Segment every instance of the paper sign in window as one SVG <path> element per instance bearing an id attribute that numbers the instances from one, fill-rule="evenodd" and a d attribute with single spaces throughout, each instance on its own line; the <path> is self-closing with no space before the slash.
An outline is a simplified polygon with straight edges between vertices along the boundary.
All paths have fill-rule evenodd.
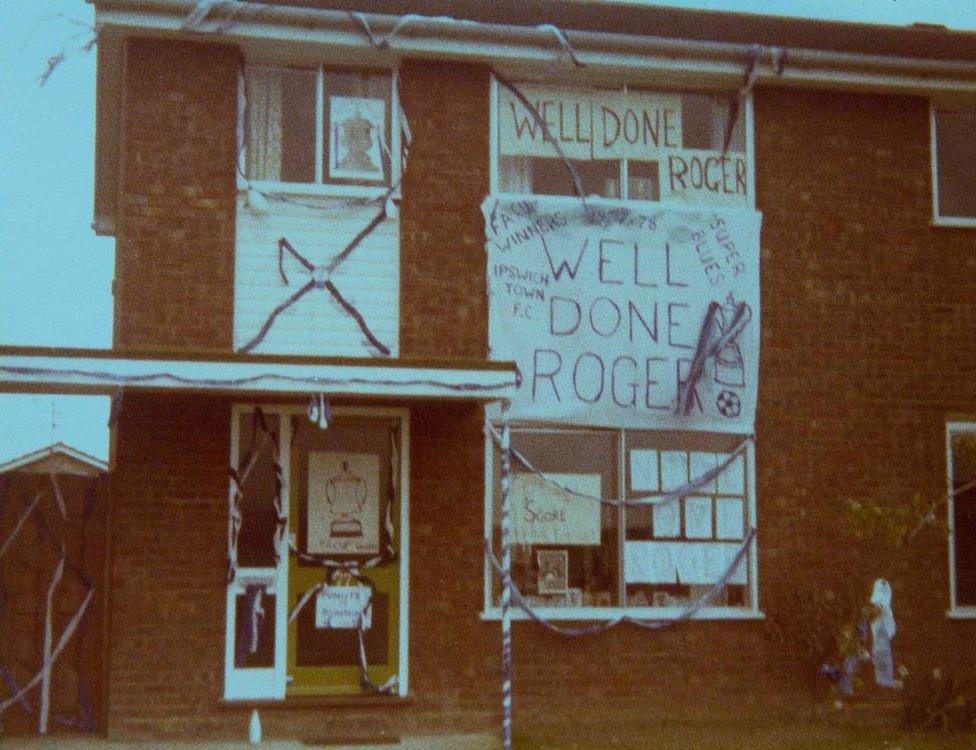
<path id="1" fill-rule="evenodd" d="M 326 452 L 309 452 L 308 463 L 308 513 L 307 552 L 311 554 L 377 554 L 379 549 L 380 488 L 379 456 L 372 454 Z"/>
<path id="2" fill-rule="evenodd" d="M 748 205 L 747 166 L 745 154 L 730 152 L 723 155 L 720 151 L 685 149 L 672 149 L 659 160 L 660 200 L 719 206 L 744 206 Z"/>
<path id="3" fill-rule="evenodd" d="M 318 629 L 355 629 L 359 627 L 359 620 L 362 616 L 362 628 L 367 629 L 371 628 L 372 608 L 370 604 L 371 590 L 368 586 L 326 586 L 316 595 L 315 624 Z"/>
<path id="4" fill-rule="evenodd" d="M 688 454 L 682 451 L 663 451 L 661 455 L 662 461 L 662 474 L 661 481 L 663 490 L 667 491 L 675 489 L 687 483 L 688 481 Z"/>
<path id="5" fill-rule="evenodd" d="M 626 583 L 671 584 L 704 585 L 716 583 L 731 566 L 740 548 L 737 543 L 703 542 L 694 543 L 684 542 L 630 541 L 625 543 L 624 573 Z M 746 558 L 744 556 L 732 572 L 728 582 L 735 585 L 747 584 Z"/>
<path id="6" fill-rule="evenodd" d="M 381 146 L 385 131 L 386 103 L 383 99 L 333 96 L 329 98 L 330 113 L 329 170 L 330 178 L 383 181 L 384 175 Z"/>
<path id="7" fill-rule="evenodd" d="M 720 539 L 742 539 L 744 535 L 744 501 L 738 498 L 717 498 L 716 503 L 716 536 Z"/>
<path id="8" fill-rule="evenodd" d="M 707 539 L 712 538 L 712 510 L 711 499 L 707 497 L 687 497 L 684 501 L 685 536 L 692 539 Z"/>
<path id="9" fill-rule="evenodd" d="M 717 478 L 718 484 L 718 492 L 724 494 L 744 494 L 745 487 L 744 480 L 744 465 L 743 456 L 739 455 L 722 471 Z"/>
<path id="10" fill-rule="evenodd" d="M 658 452 L 656 450 L 632 449 L 630 453 L 630 478 L 631 492 L 656 492 L 659 488 Z"/>
<path id="11" fill-rule="evenodd" d="M 498 93 L 499 153 L 504 156 L 528 156 L 558 158 L 559 154 L 544 134 L 543 122 L 551 138 L 559 142 L 561 150 L 567 158 L 587 161 L 592 158 L 593 127 L 590 93 L 577 90 L 525 85 L 518 88 L 534 108 L 535 114 L 512 92 L 505 86 L 499 86 Z"/>
<path id="12" fill-rule="evenodd" d="M 690 477 L 692 481 L 697 480 L 703 476 L 709 471 L 714 470 L 717 464 L 717 458 L 715 454 L 709 453 L 694 452 L 690 454 Z M 711 482 L 701 485 L 699 489 L 703 492 L 714 492 L 716 485 L 716 479 L 713 478 Z"/>
<path id="13" fill-rule="evenodd" d="M 593 159 L 653 159 L 665 149 L 682 149 L 682 110 L 680 97 L 675 95 L 639 92 L 604 92 L 594 92 L 592 97 L 594 130 Z"/>
<path id="14" fill-rule="evenodd" d="M 518 472 L 512 476 L 511 487 L 512 543 L 521 544 L 599 545 L 601 541 L 601 506 L 599 499 L 601 492 L 601 478 L 599 474 L 547 474 L 543 476 Z M 564 488 L 581 493 L 584 497 L 568 492 Z"/>
<path id="15" fill-rule="evenodd" d="M 670 502 L 654 505 L 652 510 L 653 520 L 653 534 L 655 538 L 675 538 L 680 536 L 680 510 L 681 504 L 680 500 L 674 500 Z"/>

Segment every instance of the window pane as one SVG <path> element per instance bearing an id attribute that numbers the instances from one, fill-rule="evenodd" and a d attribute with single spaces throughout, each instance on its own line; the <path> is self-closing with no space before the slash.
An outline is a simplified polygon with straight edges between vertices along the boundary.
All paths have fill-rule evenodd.
<path id="1" fill-rule="evenodd" d="M 501 157 L 500 173 L 502 190 L 506 192 L 528 192 L 545 195 L 576 195 L 573 178 L 564 161 L 558 158 Z M 572 164 L 582 184 L 585 195 L 596 195 L 607 198 L 620 197 L 620 161 L 577 161 L 573 160 Z M 514 186 L 522 186 L 520 190 Z M 519 176 L 513 177 L 516 172 Z"/>
<path id="2" fill-rule="evenodd" d="M 685 607 L 708 592 L 727 569 L 744 540 L 749 526 L 745 455 L 740 455 L 721 473 L 684 498 L 662 505 L 626 508 L 626 525 L 625 574 L 628 606 L 653 606 Z M 658 495 L 700 478 L 727 460 L 741 438 L 734 436 L 690 433 L 683 435 L 648 432 L 629 432 L 626 437 L 627 498 Z M 710 600 L 710 606 L 744 606 L 748 600 L 746 580 L 747 563 L 743 561 L 724 592 Z"/>
<path id="3" fill-rule="evenodd" d="M 659 162 L 637 161 L 628 161 L 628 198 L 632 200 L 651 200 L 656 201 L 660 200 L 659 169 Z"/>
<path id="4" fill-rule="evenodd" d="M 561 491 L 554 482 L 586 494 L 608 498 L 617 496 L 617 436 L 610 432 L 534 431 L 512 431 L 512 447 L 549 478 L 549 482 L 529 472 L 513 457 L 512 463 L 511 506 L 513 532 L 512 561 L 513 580 L 533 606 L 550 607 L 573 606 L 618 606 L 619 547 L 618 514 L 616 508 Z M 500 554 L 500 533 L 499 452 L 495 447 L 494 547 L 496 555 Z M 497 576 L 493 576 L 493 600 L 498 604 L 501 587 Z"/>
<path id="5" fill-rule="evenodd" d="M 277 68 L 248 68 L 246 75 L 246 119 L 245 126 L 246 148 L 246 175 L 250 179 L 300 183 L 314 182 L 315 142 L 316 71 Z"/>
<path id="6" fill-rule="evenodd" d="M 952 486 L 958 490 L 953 499 L 953 514 L 956 602 L 960 606 L 976 606 L 976 484 L 976 432 L 955 432 L 951 437 L 952 459 Z"/>
<path id="7" fill-rule="evenodd" d="M 257 426 L 251 414 L 244 414 L 240 418 L 237 473 L 242 479 L 240 506 L 242 518 L 237 543 L 238 567 L 272 567 L 276 565 L 273 539 L 277 521 L 275 502 L 277 488 L 274 469 L 273 438 Z M 269 427 L 275 429 L 277 417 L 268 416 Z M 249 471 L 248 466 L 250 456 L 254 458 Z"/>
<path id="8" fill-rule="evenodd" d="M 976 140 L 972 137 L 976 129 L 976 110 L 959 110 L 955 111 L 940 111 L 936 114 L 937 168 L 939 204 L 939 214 L 943 216 L 976 217 Z"/>
<path id="9" fill-rule="evenodd" d="M 323 181 L 327 183 L 373 185 L 391 182 L 392 141 L 391 118 L 391 76 L 386 73 L 328 70 L 324 74 L 324 140 Z"/>
<path id="10" fill-rule="evenodd" d="M 264 586 L 254 584 L 254 590 L 235 596 L 235 622 L 236 626 L 235 645 L 235 668 L 267 668 L 274 666 L 275 617 L 276 596 L 264 593 Z"/>
<path id="11" fill-rule="evenodd" d="M 683 94 L 682 101 L 683 148 L 719 151 L 723 148 L 731 101 L 727 98 L 712 95 L 692 94 Z M 741 107 L 737 114 L 729 149 L 729 151 L 745 152 L 744 121 L 744 113 Z"/>

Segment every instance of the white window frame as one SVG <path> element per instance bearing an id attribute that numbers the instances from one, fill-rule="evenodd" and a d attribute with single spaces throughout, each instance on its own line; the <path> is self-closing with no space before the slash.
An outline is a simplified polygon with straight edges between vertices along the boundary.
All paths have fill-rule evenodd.
<path id="1" fill-rule="evenodd" d="M 976 228 L 976 215 L 970 216 L 945 216 L 940 213 L 938 155 L 937 113 L 939 109 L 936 102 L 930 100 L 929 105 L 930 145 L 932 200 L 932 226 L 939 226 L 963 228 Z"/>
<path id="2" fill-rule="evenodd" d="M 946 445 L 947 511 L 948 560 L 949 568 L 950 606 L 947 615 L 952 619 L 976 619 L 976 606 L 961 606 L 957 604 L 956 583 L 954 508 L 952 437 L 955 432 L 969 432 L 976 433 L 976 422 L 948 422 L 946 428 Z"/>
<path id="3" fill-rule="evenodd" d="M 239 75 L 239 103 L 237 137 L 237 188 L 240 193 L 251 187 L 261 192 L 318 197 L 363 198 L 377 198 L 385 195 L 392 185 L 399 185 L 402 173 L 401 134 L 401 114 L 399 108 L 399 70 L 395 68 L 319 64 L 315 66 L 316 76 L 316 118 L 315 183 L 293 183 L 269 180 L 249 180 L 246 176 L 247 152 L 246 133 L 244 129 L 246 72 L 248 68 L 271 68 L 286 69 L 293 66 L 262 61 L 247 62 Z M 324 161 L 324 144 L 322 130 L 324 123 L 324 77 L 327 70 L 335 67 L 352 68 L 389 72 L 391 81 L 389 116 L 391 132 L 391 178 L 389 184 L 367 185 L 353 185 L 329 184 L 322 181 Z"/>
<path id="4" fill-rule="evenodd" d="M 291 464 L 291 416 L 306 416 L 306 407 L 291 405 L 258 404 L 265 415 L 277 419 L 279 426 L 279 458 L 282 475 L 282 510 L 286 523 L 277 566 L 265 568 L 238 568 L 234 583 L 227 586 L 225 616 L 224 699 L 228 701 L 255 700 L 285 700 L 287 685 L 288 575 L 290 526 L 286 525 L 289 512 Z M 334 416 L 396 419 L 399 423 L 399 460 L 400 524 L 397 562 L 399 567 L 399 657 L 397 668 L 399 697 L 407 697 L 409 689 L 409 510 L 410 486 L 409 443 L 410 421 L 409 410 L 400 408 L 338 406 L 333 408 Z M 236 628 L 236 596 L 243 593 L 245 585 L 257 582 L 268 583 L 268 593 L 276 594 L 274 666 L 270 668 L 237 668 L 235 664 Z M 238 466 L 241 416 L 253 412 L 255 404 L 233 404 L 231 412 L 230 466 Z M 233 502 L 233 486 L 229 491 L 228 512 Z"/>
<path id="5" fill-rule="evenodd" d="M 539 607 L 534 610 L 546 620 L 611 620 L 621 616 L 660 621 L 676 619 L 685 611 L 686 607 L 633 607 L 616 605 L 609 607 Z M 754 535 L 748 547 L 748 604 L 744 606 L 706 606 L 697 611 L 692 620 L 748 620 L 763 619 L 764 615 L 759 606 L 759 591 L 757 541 Z M 484 535 L 490 546 L 493 542 L 494 464 L 494 443 L 491 434 L 486 434 L 484 443 L 485 463 L 484 516 Z M 750 441 L 746 447 L 744 455 L 746 462 L 746 502 L 750 527 L 756 527 L 756 487 L 754 443 Z M 501 608 L 492 602 L 492 577 L 497 575 L 486 556 L 484 568 L 482 620 L 495 621 L 501 618 Z M 617 434 L 618 444 L 618 494 L 622 496 L 626 478 L 626 433 L 640 431 L 614 428 L 592 428 Z M 510 428 L 549 429 L 555 433 L 576 428 L 566 425 L 546 425 L 513 423 Z M 622 513 L 617 517 L 621 532 L 618 554 L 619 565 L 623 566 L 625 517 Z M 518 607 L 511 609 L 512 619 L 519 620 L 531 619 Z M 487 407 L 486 416 L 497 427 L 493 407 Z"/>
<path id="6" fill-rule="evenodd" d="M 489 191 L 491 195 L 497 195 L 503 199 L 524 198 L 527 194 L 501 193 L 498 188 L 498 136 L 499 125 L 498 118 L 499 83 L 493 74 L 490 78 L 489 107 Z M 747 208 L 755 209 L 756 203 L 755 178 L 755 148 L 753 95 L 751 91 L 745 98 L 742 110 L 747 180 L 746 190 Z M 647 201 L 624 198 L 608 199 L 625 204 L 632 204 L 636 207 L 677 205 L 686 209 L 693 204 L 662 201 Z M 626 177 L 627 172 L 626 165 L 628 160 L 620 160 L 623 164 L 621 186 L 621 194 L 625 193 L 629 186 Z M 718 95 L 718 92 L 704 91 L 692 93 Z M 619 89 L 626 91 L 626 85 L 621 85 Z M 585 89 L 585 84 L 574 88 Z M 539 194 L 528 194 L 534 196 Z"/>

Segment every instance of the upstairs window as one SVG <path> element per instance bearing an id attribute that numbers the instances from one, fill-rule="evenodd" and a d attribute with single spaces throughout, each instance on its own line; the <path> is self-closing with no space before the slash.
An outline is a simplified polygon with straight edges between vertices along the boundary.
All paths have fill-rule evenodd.
<path id="1" fill-rule="evenodd" d="M 976 105 L 971 104 L 966 107 L 933 107 L 931 111 L 931 121 L 933 152 L 933 196 L 935 224 L 967 226 L 976 226 Z"/>
<path id="2" fill-rule="evenodd" d="M 242 161 L 246 179 L 260 183 L 331 186 L 326 192 L 343 192 L 342 187 L 374 188 L 388 186 L 398 178 L 398 160 L 392 157 L 399 152 L 399 132 L 392 127 L 393 78 L 389 72 L 325 68 L 293 68 L 249 66 L 245 72 L 243 129 L 244 152 Z"/>
<path id="3" fill-rule="evenodd" d="M 627 87 L 619 89 L 574 89 L 536 84 L 515 84 L 531 107 L 527 107 L 519 95 L 500 82 L 495 82 L 494 130 L 494 191 L 505 193 L 556 195 L 571 195 L 575 192 L 572 177 L 552 143 L 546 140 L 541 121 L 576 170 L 586 195 L 635 200 L 746 207 L 754 204 L 746 120 L 749 101 L 736 114 L 728 149 L 722 154 L 732 104 L 727 96 L 698 93 L 667 93 Z"/>

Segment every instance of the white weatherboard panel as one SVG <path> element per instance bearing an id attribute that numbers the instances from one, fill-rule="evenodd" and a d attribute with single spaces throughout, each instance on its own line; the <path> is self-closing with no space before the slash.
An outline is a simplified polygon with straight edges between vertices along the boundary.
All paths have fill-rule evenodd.
<path id="1" fill-rule="evenodd" d="M 311 280 L 309 272 L 286 250 L 282 266 L 289 282 L 283 283 L 278 267 L 278 242 L 283 237 L 314 266 L 323 266 L 336 256 L 376 217 L 381 204 L 347 199 L 304 197 L 293 199 L 301 202 L 270 200 L 270 212 L 260 215 L 249 209 L 243 196 L 239 197 L 236 226 L 234 348 L 240 350 L 259 332 L 275 308 Z M 360 313 L 374 336 L 397 356 L 399 332 L 399 219 L 386 218 L 337 266 L 330 278 L 343 296 Z M 369 344 L 354 319 L 340 307 L 327 290 L 316 288 L 306 294 L 278 316 L 261 343 L 251 350 L 255 353 L 296 354 L 332 356 L 376 356 L 380 353 Z"/>

